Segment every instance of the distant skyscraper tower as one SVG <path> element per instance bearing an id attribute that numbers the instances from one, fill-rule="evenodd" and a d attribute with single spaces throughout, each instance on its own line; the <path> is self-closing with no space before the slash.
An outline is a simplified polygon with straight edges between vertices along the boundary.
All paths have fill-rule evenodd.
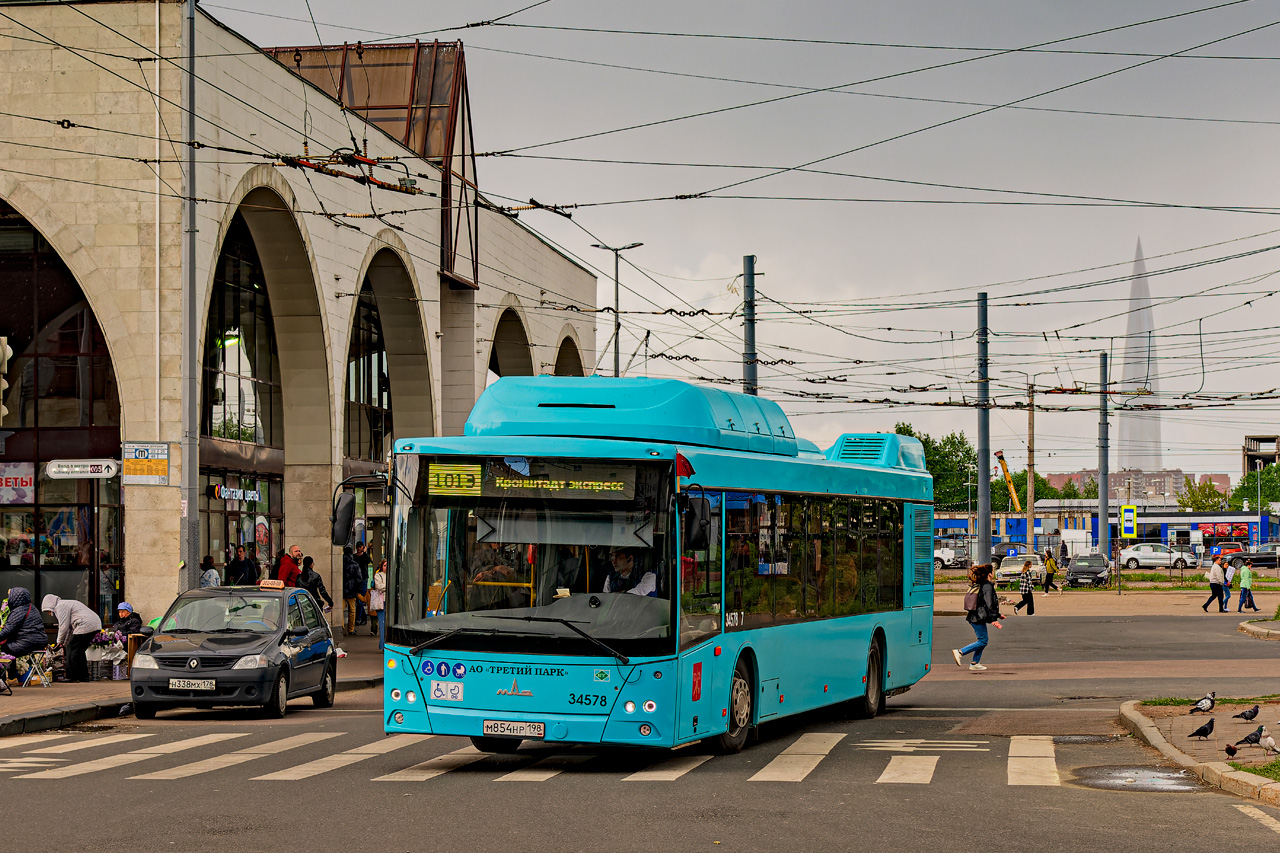
<path id="1" fill-rule="evenodd" d="M 1113 386 L 1126 390 L 1144 388 L 1149 390 L 1153 396 L 1113 397 L 1115 403 L 1143 404 L 1156 402 L 1158 364 L 1153 333 L 1155 328 L 1151 306 L 1151 300 L 1141 242 L 1138 240 L 1131 284 L 1127 329 L 1124 352 Z M 1119 469 L 1139 469 L 1147 471 L 1163 470 L 1160 412 L 1119 411 L 1117 415 Z"/>

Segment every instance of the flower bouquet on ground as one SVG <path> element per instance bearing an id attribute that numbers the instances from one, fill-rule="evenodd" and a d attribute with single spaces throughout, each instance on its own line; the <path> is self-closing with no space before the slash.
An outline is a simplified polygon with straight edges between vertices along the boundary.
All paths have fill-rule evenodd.
<path id="1" fill-rule="evenodd" d="M 86 653 L 86 658 L 91 661 L 105 661 L 116 662 L 123 661 L 127 655 L 125 650 L 127 639 L 123 633 L 106 629 L 95 634 Z"/>

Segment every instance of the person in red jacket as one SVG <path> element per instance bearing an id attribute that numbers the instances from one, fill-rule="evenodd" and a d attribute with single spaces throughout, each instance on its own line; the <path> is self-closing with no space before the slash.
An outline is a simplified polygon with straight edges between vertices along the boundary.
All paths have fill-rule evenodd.
<path id="1" fill-rule="evenodd" d="M 296 587 L 299 583 L 301 572 L 300 564 L 302 560 L 302 552 L 299 546 L 295 545 L 290 547 L 289 552 L 281 561 L 279 577 L 286 587 Z"/>

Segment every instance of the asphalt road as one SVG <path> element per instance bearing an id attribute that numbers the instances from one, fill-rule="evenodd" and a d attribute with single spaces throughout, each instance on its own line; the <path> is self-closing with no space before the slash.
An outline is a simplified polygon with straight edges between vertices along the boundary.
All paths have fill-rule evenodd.
<path id="1" fill-rule="evenodd" d="M 1160 764 L 1155 753 L 1121 734 L 1114 721 L 1121 700 L 1163 695 L 1276 693 L 1276 656 L 1280 647 L 1236 634 L 1234 620 L 1139 617 L 1128 619 L 1021 617 L 993 636 L 982 675 L 955 668 L 948 650 L 973 636 L 961 619 L 937 620 L 933 674 L 873 721 L 850 721 L 829 710 L 767 725 L 740 756 L 713 756 L 696 746 L 671 753 L 543 747 L 529 744 L 514 756 L 475 756 L 465 740 L 382 736 L 379 691 L 340 694 L 336 709 L 312 709 L 309 700 L 294 702 L 285 721 L 260 720 L 244 713 L 173 711 L 147 723 L 132 721 L 27 742 L 0 742 L 0 801 L 8 808 L 3 835 L 7 849 L 122 851 L 278 851 L 282 849 L 361 851 L 486 851 L 851 850 L 961 851 L 1272 850 L 1280 848 L 1280 811 L 1198 787 Z"/>

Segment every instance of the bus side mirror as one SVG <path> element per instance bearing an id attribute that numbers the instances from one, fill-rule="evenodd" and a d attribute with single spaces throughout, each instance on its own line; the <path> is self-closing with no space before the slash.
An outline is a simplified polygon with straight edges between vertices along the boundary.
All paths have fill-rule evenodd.
<path id="1" fill-rule="evenodd" d="M 355 502 L 355 496 L 349 492 L 342 492 L 335 500 L 331 517 L 331 541 L 334 546 L 342 547 L 348 545 L 352 537 L 354 524 Z"/>
<path id="2" fill-rule="evenodd" d="M 685 550 L 704 550 L 709 546 L 711 518 L 711 503 L 709 499 L 704 497 L 690 497 L 683 518 L 683 528 L 682 533 Z"/>

